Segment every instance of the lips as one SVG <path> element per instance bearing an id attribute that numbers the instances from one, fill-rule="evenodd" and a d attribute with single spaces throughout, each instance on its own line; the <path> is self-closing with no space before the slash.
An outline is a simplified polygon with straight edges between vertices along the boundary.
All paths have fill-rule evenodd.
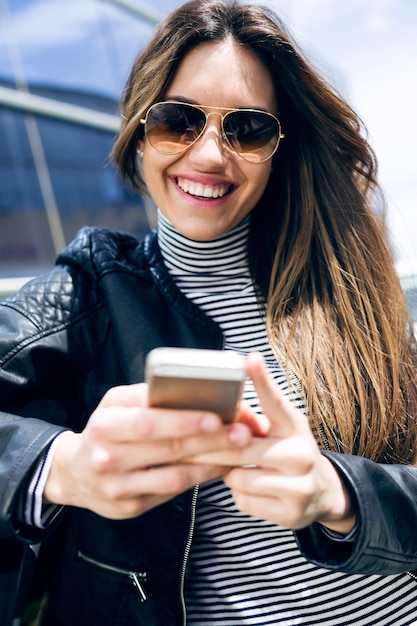
<path id="1" fill-rule="evenodd" d="M 231 191 L 233 185 L 224 183 L 220 184 L 206 184 L 189 180 L 190 179 L 177 178 L 176 182 L 179 188 L 186 193 L 196 197 L 208 199 L 214 199 L 221 198 Z"/>

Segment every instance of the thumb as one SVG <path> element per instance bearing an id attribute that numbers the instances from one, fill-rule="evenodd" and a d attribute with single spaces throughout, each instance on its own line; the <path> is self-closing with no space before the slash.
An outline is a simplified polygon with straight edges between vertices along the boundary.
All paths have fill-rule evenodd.
<path id="1" fill-rule="evenodd" d="M 109 389 L 105 394 L 99 404 L 100 408 L 119 406 L 131 407 L 140 406 L 142 407 L 147 406 L 147 384 L 143 383 L 117 386 Z"/>

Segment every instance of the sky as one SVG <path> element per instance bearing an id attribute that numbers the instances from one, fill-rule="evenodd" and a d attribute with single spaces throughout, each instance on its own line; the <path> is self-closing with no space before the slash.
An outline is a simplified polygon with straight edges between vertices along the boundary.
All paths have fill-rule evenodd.
<path id="1" fill-rule="evenodd" d="M 370 142 L 376 152 L 380 167 L 380 180 L 388 201 L 388 223 L 396 256 L 400 260 L 417 260 L 417 125 L 415 119 L 417 108 L 417 2 L 413 0 L 265 0 L 257 3 L 270 5 L 285 21 L 303 50 L 325 77 L 337 87 L 359 114 L 368 130 Z M 0 0 L 0 78 L 11 75 L 11 64 L 20 65 L 22 75 L 29 81 L 46 82 L 100 92 L 115 96 L 120 92 L 135 54 L 150 35 L 151 28 L 142 24 L 108 0 Z M 182 2 L 175 0 L 130 0 L 162 16 Z M 19 59 L 10 57 L 16 41 L 23 42 Z M 6 13 L 6 5 L 12 9 L 12 25 L 9 20 L 10 10 Z M 115 43 L 109 51 L 109 38 Z"/>
<path id="2" fill-rule="evenodd" d="M 396 256 L 400 261 L 417 263 L 417 126 L 415 122 L 417 109 L 417 2 L 413 0 L 350 0 L 344 3 L 337 0 L 276 0 L 270 3 L 284 19 L 303 48 L 329 79 L 336 78 L 336 84 L 363 120 L 369 132 L 369 138 L 379 160 L 380 180 L 388 201 L 388 223 Z"/>

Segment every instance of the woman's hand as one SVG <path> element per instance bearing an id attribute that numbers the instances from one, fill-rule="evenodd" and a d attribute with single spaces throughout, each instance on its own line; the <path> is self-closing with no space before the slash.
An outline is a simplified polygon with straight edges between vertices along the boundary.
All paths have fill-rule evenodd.
<path id="1" fill-rule="evenodd" d="M 112 388 L 107 392 L 91 417 L 82 433 L 65 432 L 60 437 L 44 492 L 45 499 L 52 503 L 69 505 L 89 509 L 103 516 L 114 519 L 134 517 L 186 490 L 196 484 L 222 475 L 225 469 L 212 464 L 201 464 L 193 465 L 181 462 L 187 457 L 215 450 L 227 450 L 248 445 L 251 439 L 251 429 L 243 424 L 224 426 L 217 415 L 200 412 L 147 408 L 147 385 L 141 384 Z"/>
<path id="2" fill-rule="evenodd" d="M 248 375 L 253 379 L 264 414 L 268 417 L 270 425 L 269 433 L 264 437 L 254 437 L 250 445 L 243 448 L 200 455 L 192 460 L 198 463 L 214 463 L 233 467 L 224 477 L 226 484 L 231 488 L 237 508 L 249 514 L 295 530 L 317 521 L 337 532 L 346 533 L 352 529 L 355 521 L 348 493 L 339 475 L 329 460 L 322 455 L 312 433 L 306 416 L 286 399 L 269 374 L 260 354 L 254 353 L 247 358 Z M 249 425 L 258 419 L 243 407 L 241 419 Z"/>

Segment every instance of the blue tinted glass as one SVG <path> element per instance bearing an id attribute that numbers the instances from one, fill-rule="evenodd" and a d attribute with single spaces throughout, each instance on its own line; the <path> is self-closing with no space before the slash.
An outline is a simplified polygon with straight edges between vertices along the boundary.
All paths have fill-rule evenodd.
<path id="1" fill-rule="evenodd" d="M 150 35 L 153 25 L 111 3 L 98 0 L 73 0 L 69 2 L 52 0 L 8 0 L 8 12 L 4 7 L 0 15 L 0 76 L 10 78 L 18 74 L 32 84 L 53 85 L 103 93 L 117 96 L 126 77 L 128 68 L 134 56 Z"/>
<path id="2" fill-rule="evenodd" d="M 173 7 L 172 3 L 154 3 L 132 2 L 132 7 L 140 11 L 130 11 L 109 0 L 3 0 L 0 4 L 0 88 L 3 98 L 0 102 L 0 258 L 0 277 L 42 271 L 53 263 L 61 243 L 68 243 L 82 226 L 90 224 L 131 231 L 141 237 L 150 227 L 141 197 L 123 188 L 109 157 L 115 137 L 118 120 L 118 99 L 134 57 L 150 36 L 156 20 Z M 114 130 L 102 130 L 48 116 L 23 111 L 12 96 L 17 90 L 22 94 L 41 96 L 45 103 L 58 101 L 106 113 L 114 117 Z M 56 209 L 62 237 L 54 235 L 48 214 Z"/>

